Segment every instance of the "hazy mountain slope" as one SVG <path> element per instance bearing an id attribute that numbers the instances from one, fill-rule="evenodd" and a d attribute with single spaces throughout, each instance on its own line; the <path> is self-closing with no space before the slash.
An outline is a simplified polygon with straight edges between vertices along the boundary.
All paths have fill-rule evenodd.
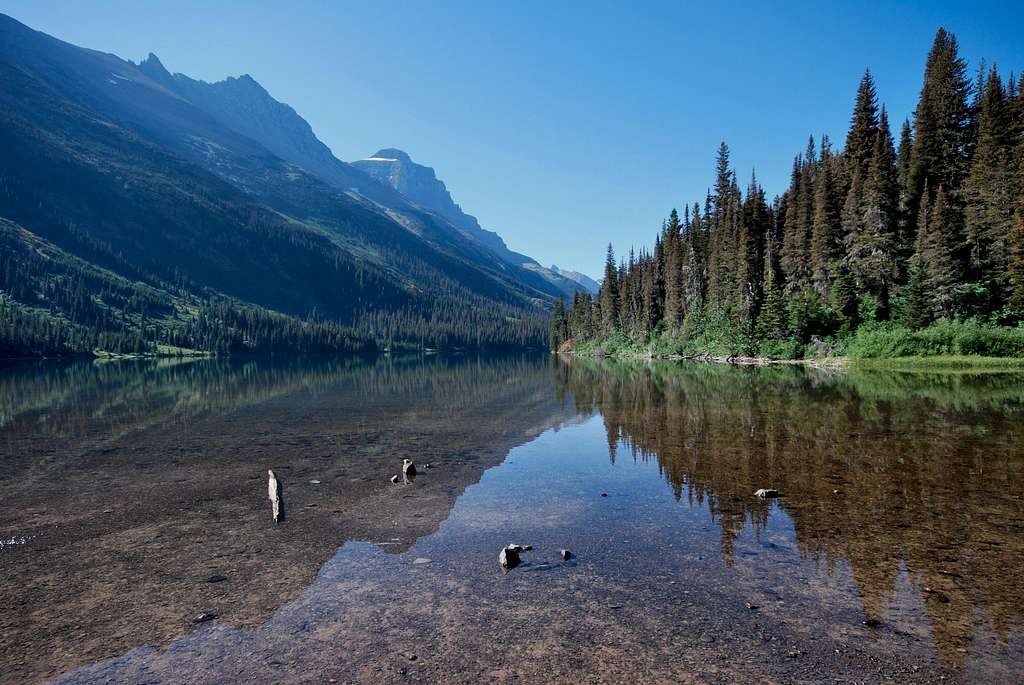
<path id="1" fill-rule="evenodd" d="M 557 288 L 562 296 L 571 296 L 576 289 L 589 287 L 579 280 L 546 268 L 530 257 L 510 250 L 502 239 L 496 232 L 483 229 L 475 217 L 466 213 L 453 199 L 444 182 L 437 177 L 433 168 L 418 164 L 404 151 L 394 148 L 385 148 L 366 159 L 355 161 L 352 165 L 379 181 L 392 187 L 413 203 L 434 211 L 449 221 L 472 239 L 488 247 L 504 261 L 535 274 Z"/>
<path id="2" fill-rule="evenodd" d="M 212 83 L 192 79 L 181 73 L 170 74 L 157 57 L 151 54 L 137 66 L 141 73 L 183 98 L 231 130 L 258 142 L 275 155 L 296 165 L 338 190 L 359 200 L 365 200 L 413 232 L 432 241 L 441 249 L 478 264 L 544 296 L 553 297 L 564 295 L 568 286 L 565 282 L 533 267 L 531 258 L 509 252 L 497 234 L 480 229 L 472 217 L 470 223 L 451 220 L 466 216 L 458 212 L 440 212 L 430 204 L 414 202 L 387 183 L 382 183 L 354 166 L 338 160 L 316 136 L 308 123 L 289 106 L 276 100 L 257 82 L 248 75 Z M 244 180 L 244 174 L 236 174 L 232 181 Z M 219 160 L 211 169 L 217 171 L 222 165 Z M 249 180 L 249 190 L 256 190 Z"/>
<path id="3" fill-rule="evenodd" d="M 577 283 L 590 292 L 596 295 L 600 287 L 599 283 L 585 274 L 575 271 L 562 269 L 554 264 L 549 267 L 552 272 L 556 273 Z"/>

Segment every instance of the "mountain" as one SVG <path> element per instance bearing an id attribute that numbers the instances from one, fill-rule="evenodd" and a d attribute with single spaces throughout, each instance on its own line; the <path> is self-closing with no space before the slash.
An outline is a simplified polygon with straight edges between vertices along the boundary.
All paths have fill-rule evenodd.
<path id="1" fill-rule="evenodd" d="M 578 284 L 595 296 L 598 292 L 600 287 L 599 283 L 585 274 L 580 272 L 562 269 L 555 265 L 553 265 L 548 268 L 553 272 Z"/>
<path id="2" fill-rule="evenodd" d="M 400 219 L 406 225 L 419 232 L 428 231 L 424 223 L 442 227 L 459 245 L 455 248 L 475 251 L 472 258 L 504 271 L 511 277 L 550 296 L 571 296 L 576 284 L 544 269 L 533 259 L 510 251 L 496 233 L 482 229 L 475 218 L 464 213 L 452 200 L 442 182 L 437 180 L 432 169 L 414 164 L 404 152 L 391 150 L 406 172 L 397 174 L 402 180 L 397 186 L 374 165 L 349 164 L 336 158 L 328 147 L 317 138 L 308 122 L 287 105 L 276 100 L 252 76 L 231 77 L 215 83 L 195 80 L 181 73 L 170 74 L 156 55 L 151 54 L 138 65 L 139 70 L 232 130 L 260 143 L 275 155 L 297 165 L 340 191 L 366 199 Z M 502 261 L 494 264 L 495 255 Z"/>
<path id="3" fill-rule="evenodd" d="M 370 343 L 419 346 L 544 344 L 543 320 L 560 290 L 534 272 L 508 264 L 435 214 L 410 204 L 395 191 L 332 157 L 303 120 L 248 78 L 236 79 L 214 88 L 170 75 L 154 56 L 139 66 L 115 56 L 69 45 L 0 14 L 0 214 L 9 238 L 1 254 L 0 336 L 18 330 L 21 353 L 84 352 L 89 345 L 110 345 L 118 351 L 152 352 L 162 345 L 210 351 L 282 351 Z M 151 288 L 161 307 L 119 292 L 122 281 Z M 34 259 L 30 251 L 10 246 L 43 243 L 59 260 Z M 11 287 L 18 273 L 33 281 L 33 292 Z M 295 345 L 295 340 L 313 337 L 309 345 Z M 75 298 L 56 296 L 70 288 Z"/>
<path id="4" fill-rule="evenodd" d="M 487 247 L 507 263 L 521 267 L 537 274 L 557 287 L 565 295 L 571 298 L 573 292 L 581 287 L 589 289 L 583 282 L 576 278 L 545 268 L 532 258 L 510 250 L 498 233 L 481 228 L 476 217 L 468 214 L 454 201 L 444 182 L 438 179 L 433 168 L 415 163 L 406 152 L 395 148 L 386 148 L 380 150 L 370 157 L 356 161 L 352 165 L 378 181 L 395 189 L 405 198 L 416 205 L 432 210 L 446 219 L 472 239 Z"/>

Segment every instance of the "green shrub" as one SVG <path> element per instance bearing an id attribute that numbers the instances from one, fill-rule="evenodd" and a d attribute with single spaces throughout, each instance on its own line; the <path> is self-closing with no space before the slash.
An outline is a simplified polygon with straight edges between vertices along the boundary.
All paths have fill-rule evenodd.
<path id="1" fill-rule="evenodd" d="M 794 338 L 789 338 L 785 340 L 766 340 L 761 342 L 759 353 L 760 356 L 770 359 L 801 359 L 805 357 L 806 349 L 804 345 Z"/>
<path id="2" fill-rule="evenodd" d="M 847 344 L 847 352 L 851 357 L 864 358 L 886 358 L 947 355 L 963 355 L 997 357 L 1024 357 L 1024 329 L 993 326 L 972 320 L 962 321 L 941 321 L 921 330 L 913 331 L 901 325 L 893 323 L 861 326 Z"/>

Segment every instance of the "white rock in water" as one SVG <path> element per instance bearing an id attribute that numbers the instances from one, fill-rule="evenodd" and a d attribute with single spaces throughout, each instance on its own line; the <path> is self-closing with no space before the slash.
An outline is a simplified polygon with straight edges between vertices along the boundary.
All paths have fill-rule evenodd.
<path id="1" fill-rule="evenodd" d="M 268 468 L 268 494 L 272 504 L 273 519 L 275 523 L 279 523 L 282 517 L 282 487 L 280 482 L 272 470 Z"/>
<path id="2" fill-rule="evenodd" d="M 781 493 L 777 489 L 763 488 L 755 491 L 754 495 L 761 498 L 774 498 L 781 497 Z"/>

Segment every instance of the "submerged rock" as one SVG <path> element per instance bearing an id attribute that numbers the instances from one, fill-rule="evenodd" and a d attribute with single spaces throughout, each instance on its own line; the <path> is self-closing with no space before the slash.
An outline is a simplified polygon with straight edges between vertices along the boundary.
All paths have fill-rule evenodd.
<path id="1" fill-rule="evenodd" d="M 560 555 L 563 560 L 567 560 L 571 559 L 573 555 L 571 551 L 567 549 L 560 549 Z"/>
<path id="2" fill-rule="evenodd" d="M 501 550 L 499 554 L 499 563 L 504 572 L 508 572 L 520 564 L 519 550 L 517 549 L 518 545 L 509 545 Z"/>
<path id="3" fill-rule="evenodd" d="M 272 505 L 273 521 L 278 524 L 284 518 L 283 487 L 272 469 L 268 469 L 268 495 Z"/>
<path id="4" fill-rule="evenodd" d="M 782 496 L 778 490 L 769 488 L 762 488 L 755 491 L 754 495 L 761 498 L 777 498 Z"/>

